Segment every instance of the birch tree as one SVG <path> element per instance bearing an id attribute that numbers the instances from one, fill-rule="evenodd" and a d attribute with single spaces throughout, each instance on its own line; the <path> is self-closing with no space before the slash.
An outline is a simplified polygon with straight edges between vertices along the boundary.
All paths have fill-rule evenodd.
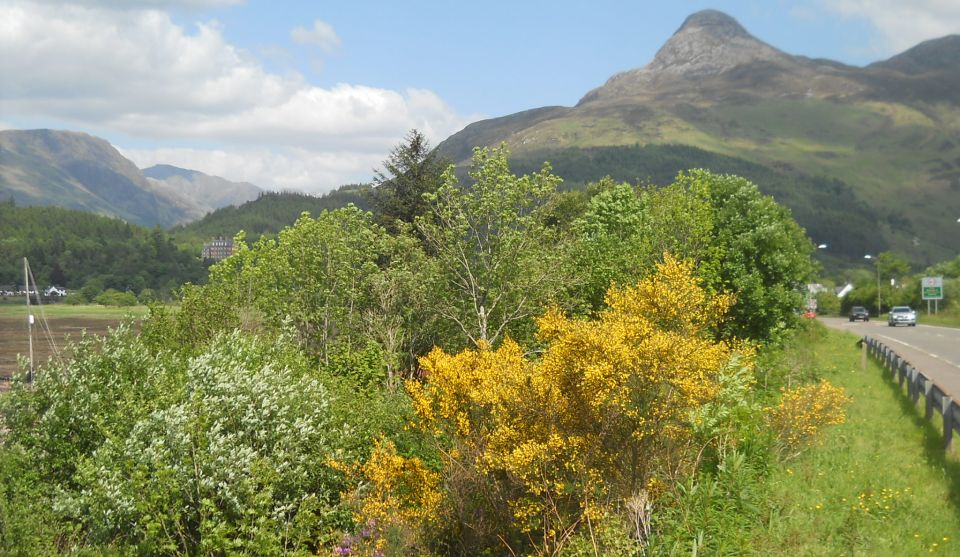
<path id="1" fill-rule="evenodd" d="M 477 149 L 473 155 L 470 185 L 461 184 L 451 165 L 444 174 L 443 182 L 436 192 L 424 195 L 431 208 L 431 215 L 417 219 L 417 226 L 440 270 L 435 291 L 437 295 L 436 309 L 442 317 L 454 323 L 465 341 L 476 345 L 497 343 L 505 334 L 522 335 L 526 327 L 532 328 L 531 317 L 541 313 L 546 304 L 560 294 L 565 285 L 564 249 L 556 232 L 544 225 L 540 209 L 555 194 L 561 179 L 553 174 L 548 163 L 537 173 L 517 177 L 510 172 L 506 146 L 493 149 Z"/>

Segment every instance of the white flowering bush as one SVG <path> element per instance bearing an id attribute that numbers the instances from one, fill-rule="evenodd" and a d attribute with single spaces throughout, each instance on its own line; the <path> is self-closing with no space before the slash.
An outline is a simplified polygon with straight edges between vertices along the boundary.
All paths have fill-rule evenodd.
<path id="1" fill-rule="evenodd" d="M 162 351 L 152 351 L 127 330 L 107 340 L 78 347 L 76 360 L 41 375 L 33 389 L 17 388 L 0 404 L 11 430 L 4 444 L 18 447 L 32 455 L 44 481 L 50 486 L 49 505 L 64 524 L 73 524 L 80 532 L 71 545 L 134 547 L 144 554 L 315 553 L 350 529 L 352 517 L 339 498 L 347 488 L 342 473 L 329 466 L 333 460 L 363 460 L 373 433 L 400 429 L 404 405 L 383 400 L 382 395 L 357 392 L 316 370 L 287 340 L 267 341 L 236 332 L 219 336 L 203 353 L 189 358 Z"/>

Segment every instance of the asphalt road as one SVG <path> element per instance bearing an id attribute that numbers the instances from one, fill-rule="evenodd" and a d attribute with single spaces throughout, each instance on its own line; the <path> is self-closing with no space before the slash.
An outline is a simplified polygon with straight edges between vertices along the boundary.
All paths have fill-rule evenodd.
<path id="1" fill-rule="evenodd" d="M 849 331 L 860 337 L 868 335 L 882 342 L 937 384 L 955 400 L 960 400 L 960 329 L 923 325 L 923 313 L 918 313 L 919 324 L 915 327 L 889 327 L 885 321 L 850 322 L 845 318 L 818 318 L 826 325 L 832 328 Z"/>

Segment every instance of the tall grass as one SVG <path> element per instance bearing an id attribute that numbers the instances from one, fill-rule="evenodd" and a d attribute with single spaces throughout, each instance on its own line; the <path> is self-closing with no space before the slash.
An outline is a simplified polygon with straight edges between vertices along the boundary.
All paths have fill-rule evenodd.
<path id="1" fill-rule="evenodd" d="M 884 379 L 878 366 L 870 362 L 865 370 L 859 369 L 859 350 L 855 347 L 856 337 L 850 334 L 821 330 L 809 345 L 801 341 L 787 351 L 801 351 L 828 381 L 845 389 L 851 398 L 845 423 L 828 430 L 820 444 L 772 469 L 767 481 L 769 492 L 761 524 L 751 530 L 752 548 L 757 554 L 772 555 L 953 555 L 960 554 L 960 465 L 955 450 L 944 453 L 939 428 L 926 420 L 894 382 Z"/>

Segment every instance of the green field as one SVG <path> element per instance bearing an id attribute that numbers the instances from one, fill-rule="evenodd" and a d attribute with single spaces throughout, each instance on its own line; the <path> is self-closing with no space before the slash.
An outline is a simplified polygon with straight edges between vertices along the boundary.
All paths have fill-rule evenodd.
<path id="1" fill-rule="evenodd" d="M 94 304 L 80 305 L 52 304 L 43 304 L 41 309 L 48 318 L 68 317 L 119 320 L 127 316 L 140 317 L 147 315 L 148 311 L 147 306 L 117 307 L 103 306 Z M 0 303 L 0 318 L 19 318 L 26 315 L 26 308 L 25 303 L 22 299 L 15 302 L 8 301 Z M 36 306 L 32 306 L 34 315 L 40 314 Z"/>
<path id="2" fill-rule="evenodd" d="M 770 478 L 770 495 L 762 525 L 755 530 L 753 546 L 763 555 L 847 555 L 892 556 L 942 554 L 955 556 L 960 550 L 960 461 L 955 448 L 945 454 L 938 426 L 923 419 L 922 409 L 914 408 L 895 383 L 884 379 L 879 368 L 871 362 L 864 371 L 859 366 L 860 355 L 853 335 L 831 331 L 819 333 L 804 353 L 828 381 L 845 388 L 850 399 L 846 423 L 829 430 L 822 444 L 777 467 Z"/>

